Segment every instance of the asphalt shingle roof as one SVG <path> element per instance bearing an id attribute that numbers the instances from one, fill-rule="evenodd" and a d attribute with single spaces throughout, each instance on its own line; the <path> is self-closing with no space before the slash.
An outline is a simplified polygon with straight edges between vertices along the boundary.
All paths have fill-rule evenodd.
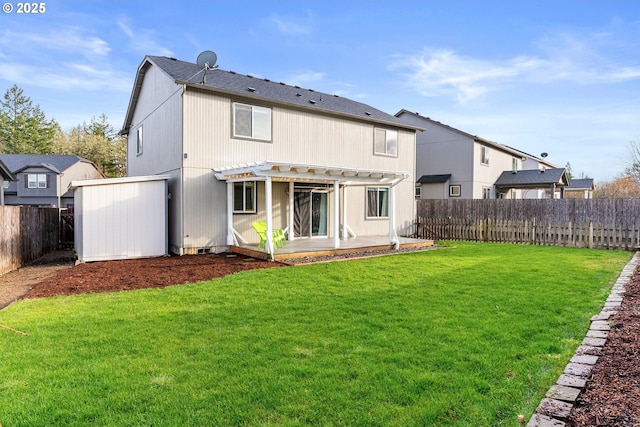
<path id="1" fill-rule="evenodd" d="M 48 167 L 52 166 L 59 171 L 64 171 L 77 162 L 86 160 L 76 155 L 56 155 L 34 154 L 0 154 L 0 160 L 7 166 L 10 171 L 15 172 L 30 166 L 38 166 L 45 165 Z"/>
<path id="2" fill-rule="evenodd" d="M 523 170 L 515 172 L 511 171 L 506 171 L 501 174 L 494 184 L 498 187 L 538 186 L 555 184 L 561 184 L 566 181 L 563 179 L 566 172 L 564 168 L 554 168 L 556 169 L 537 170 L 539 169 Z"/>
<path id="3" fill-rule="evenodd" d="M 276 82 L 271 80 L 219 69 L 206 71 L 206 82 L 202 84 L 204 71 L 196 64 L 162 56 L 147 56 L 139 69 L 138 77 L 143 70 L 147 61 L 159 67 L 178 83 L 185 83 L 193 87 L 197 85 L 222 92 L 289 105 L 296 107 L 350 116 L 364 120 L 375 121 L 394 125 L 402 128 L 417 129 L 422 129 L 408 124 L 393 115 L 384 112 L 371 106 L 343 97 L 285 84 L 284 82 Z M 123 132 L 128 131 L 130 116 L 136 100 L 135 91 L 142 81 L 137 81 L 134 86 L 134 93 L 125 122 Z"/>
<path id="4" fill-rule="evenodd" d="M 592 189 L 594 180 L 591 178 L 586 178 L 584 179 L 571 179 L 569 186 L 565 187 L 568 189 Z"/>

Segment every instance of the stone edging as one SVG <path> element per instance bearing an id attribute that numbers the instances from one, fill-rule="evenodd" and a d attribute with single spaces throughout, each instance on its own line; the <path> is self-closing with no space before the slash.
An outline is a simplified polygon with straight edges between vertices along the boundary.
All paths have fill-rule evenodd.
<path id="1" fill-rule="evenodd" d="M 591 318 L 591 326 L 580 346 L 555 384 L 549 390 L 526 427 L 562 427 L 566 425 L 566 421 L 578 397 L 585 387 L 600 353 L 606 342 L 610 328 L 608 319 L 616 313 L 620 307 L 627 285 L 630 281 L 640 260 L 640 252 L 636 252 L 630 261 L 623 269 L 603 307 L 601 313 Z"/>

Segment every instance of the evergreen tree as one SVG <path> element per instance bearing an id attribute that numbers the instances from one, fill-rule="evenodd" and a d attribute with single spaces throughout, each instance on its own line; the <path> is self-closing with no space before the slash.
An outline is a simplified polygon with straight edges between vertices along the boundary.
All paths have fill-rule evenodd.
<path id="1" fill-rule="evenodd" d="M 109 123 L 106 115 L 102 114 L 97 120 L 94 116 L 90 124 L 84 123 L 75 127 L 67 133 L 60 131 L 56 133 L 53 146 L 53 152 L 60 154 L 73 154 L 92 161 L 108 177 L 121 177 L 126 175 L 126 139 L 116 133 Z"/>
<path id="2" fill-rule="evenodd" d="M 38 105 L 33 106 L 32 102 L 16 84 L 6 91 L 0 103 L 0 152 L 12 154 L 47 154 L 51 152 L 57 125 L 55 121 L 46 119 L 45 115 Z"/>

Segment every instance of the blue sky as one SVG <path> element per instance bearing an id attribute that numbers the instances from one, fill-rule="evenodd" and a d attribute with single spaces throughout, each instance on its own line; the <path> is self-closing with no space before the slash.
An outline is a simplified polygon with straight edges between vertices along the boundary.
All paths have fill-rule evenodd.
<path id="1" fill-rule="evenodd" d="M 67 129 L 105 113 L 115 128 L 121 129 L 136 71 L 145 55 L 164 55 L 194 62 L 201 51 L 215 50 L 220 68 L 271 79 L 356 99 L 392 114 L 404 108 L 459 129 L 533 154 L 550 153 L 546 159 L 563 168 L 570 161 L 575 177 L 584 174 L 599 181 L 611 180 L 625 169 L 630 141 L 640 141 L 640 1 L 567 1 L 325 1 L 68 1 L 44 1 L 44 14 L 17 14 L 18 2 L 8 1 L 14 11 L 0 14 L 0 94 L 16 83 L 46 114 Z"/>

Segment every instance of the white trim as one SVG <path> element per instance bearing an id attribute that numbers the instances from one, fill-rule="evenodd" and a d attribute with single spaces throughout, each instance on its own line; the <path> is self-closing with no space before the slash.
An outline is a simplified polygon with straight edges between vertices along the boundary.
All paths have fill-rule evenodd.
<path id="1" fill-rule="evenodd" d="M 126 183 L 143 182 L 161 180 L 167 180 L 172 177 L 168 175 L 151 175 L 149 176 L 137 176 L 117 178 L 99 179 L 84 180 L 72 181 L 69 186 L 69 189 L 74 189 L 78 187 L 86 186 L 101 185 L 107 185 L 121 183 Z"/>

